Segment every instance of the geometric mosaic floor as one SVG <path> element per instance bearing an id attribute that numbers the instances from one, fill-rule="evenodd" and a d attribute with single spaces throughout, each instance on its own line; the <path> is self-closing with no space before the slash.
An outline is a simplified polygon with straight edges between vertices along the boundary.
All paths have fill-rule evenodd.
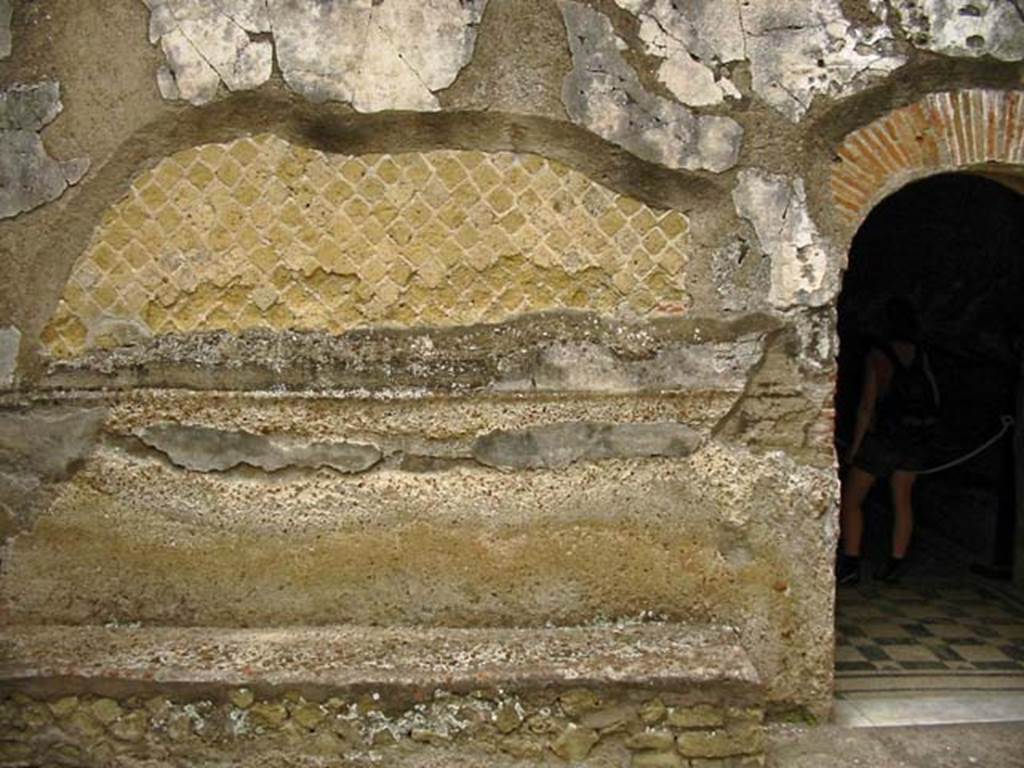
<path id="1" fill-rule="evenodd" d="M 943 564 L 952 562 L 930 550 L 909 561 L 910 570 L 897 586 L 868 582 L 838 589 L 836 613 L 836 693 L 860 691 L 965 690 L 1024 690 L 1024 593 L 1009 583 L 987 580 L 969 573 L 962 562 L 952 567 Z"/>

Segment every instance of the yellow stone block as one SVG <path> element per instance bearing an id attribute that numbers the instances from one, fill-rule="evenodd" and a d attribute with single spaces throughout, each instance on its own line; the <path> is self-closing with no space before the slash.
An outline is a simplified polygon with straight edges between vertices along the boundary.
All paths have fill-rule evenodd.
<path id="1" fill-rule="evenodd" d="M 184 177 L 185 168 L 172 157 L 159 163 L 152 173 L 152 182 L 165 191 L 169 189 Z"/>
<path id="2" fill-rule="evenodd" d="M 644 247 L 651 256 L 655 257 L 662 252 L 667 243 L 665 238 L 659 229 L 652 229 L 643 240 Z"/>
<path id="3" fill-rule="evenodd" d="M 244 166 L 253 163 L 257 158 L 261 156 L 261 150 L 254 142 L 247 139 L 242 139 L 237 141 L 233 142 L 228 152 L 239 163 Z"/>
<path id="4" fill-rule="evenodd" d="M 515 203 L 515 199 L 511 191 L 503 187 L 499 187 L 489 194 L 486 199 L 491 208 L 498 214 L 503 214 L 510 210 Z"/>
<path id="5" fill-rule="evenodd" d="M 471 177 L 472 181 L 481 192 L 485 193 L 503 182 L 503 176 L 488 162 L 483 162 L 474 171 Z"/>
<path id="6" fill-rule="evenodd" d="M 146 207 L 151 212 L 155 212 L 167 202 L 167 196 L 159 184 L 155 182 L 148 184 L 142 188 L 138 195 L 139 199 Z"/>
<path id="7" fill-rule="evenodd" d="M 403 177 L 419 187 L 432 177 L 433 171 L 429 164 L 418 154 L 409 153 L 401 155 L 403 172 Z"/>
<path id="8" fill-rule="evenodd" d="M 387 203 L 379 203 L 372 208 L 371 212 L 371 216 L 377 223 L 386 228 L 399 216 L 399 210 L 392 205 Z"/>
<path id="9" fill-rule="evenodd" d="M 437 211 L 437 218 L 447 226 L 449 230 L 456 230 L 462 225 L 466 218 L 466 213 L 464 209 L 452 202 L 448 202 Z"/>
<path id="10" fill-rule="evenodd" d="M 629 196 L 621 195 L 616 200 L 616 205 L 623 215 L 629 218 L 644 207 L 643 203 Z"/>
<path id="11" fill-rule="evenodd" d="M 500 219 L 499 224 L 505 232 L 511 235 L 520 229 L 526 223 L 526 219 L 520 212 L 513 210 Z"/>
<path id="12" fill-rule="evenodd" d="M 468 213 L 471 209 L 481 198 L 479 191 L 473 186 L 471 181 L 467 180 L 456 187 L 451 191 L 450 198 L 451 201 Z"/>
<path id="13" fill-rule="evenodd" d="M 402 258 L 398 257 L 390 265 L 388 273 L 390 279 L 394 281 L 397 286 L 405 286 L 409 281 L 413 272 L 412 266 Z"/>
<path id="14" fill-rule="evenodd" d="M 234 199 L 242 205 L 247 207 L 251 206 L 259 200 L 262 194 L 259 188 L 251 182 L 247 180 L 237 185 L 234 189 Z"/>
<path id="15" fill-rule="evenodd" d="M 428 223 L 433 217 L 433 211 L 423 202 L 418 200 L 405 210 L 405 221 L 414 230 L 422 227 Z"/>
<path id="16" fill-rule="evenodd" d="M 467 174 L 465 169 L 458 161 L 455 157 L 448 153 L 438 153 L 438 155 L 432 162 L 436 175 L 449 190 L 453 189 L 457 185 L 467 178 Z"/>
<path id="17" fill-rule="evenodd" d="M 673 239 L 687 232 L 689 227 L 688 221 L 684 215 L 677 211 L 670 211 L 662 215 L 657 224 L 668 239 Z"/>
<path id="18" fill-rule="evenodd" d="M 218 226 L 207 234 L 206 241 L 207 245 L 214 251 L 226 251 L 231 247 L 234 241 L 233 234 L 228 228 L 222 226 Z"/>
<path id="19" fill-rule="evenodd" d="M 353 158 L 343 163 L 340 169 L 341 174 L 350 184 L 355 184 L 362 180 L 366 173 L 366 167 L 361 159 Z"/>
<path id="20" fill-rule="evenodd" d="M 653 227 L 657 225 L 657 220 L 649 208 L 645 207 L 637 212 L 630 220 L 630 228 L 635 232 L 642 237 Z"/>
<path id="21" fill-rule="evenodd" d="M 400 219 L 386 231 L 388 236 L 397 246 L 403 246 L 409 243 L 413 235 L 412 231 L 406 223 Z"/>
<path id="22" fill-rule="evenodd" d="M 600 230 L 610 237 L 615 235 L 626 223 L 625 217 L 615 208 L 609 208 L 597 219 L 596 223 Z"/>
<path id="23" fill-rule="evenodd" d="M 325 187 L 323 194 L 326 199 L 333 205 L 340 206 L 352 196 L 353 190 L 351 186 L 343 179 L 337 178 Z"/>
<path id="24" fill-rule="evenodd" d="M 343 209 L 353 223 L 358 227 L 362 225 L 362 220 L 366 218 L 370 210 L 369 206 L 362 198 L 354 197 L 347 202 L 343 207 Z"/>
<path id="25" fill-rule="evenodd" d="M 402 171 L 398 164 L 390 157 L 386 157 L 376 165 L 375 170 L 377 176 L 387 185 L 391 185 L 398 181 L 402 175 Z"/>
<path id="26" fill-rule="evenodd" d="M 201 162 L 195 162 L 188 170 L 186 174 L 186 178 L 196 189 L 201 191 L 206 189 L 215 178 L 213 173 L 208 166 Z"/>

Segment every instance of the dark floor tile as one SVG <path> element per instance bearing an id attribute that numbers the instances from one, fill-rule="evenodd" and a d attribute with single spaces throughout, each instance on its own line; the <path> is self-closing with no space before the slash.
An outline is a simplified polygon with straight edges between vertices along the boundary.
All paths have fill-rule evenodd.
<path id="1" fill-rule="evenodd" d="M 880 647 L 876 645 L 857 645 L 857 650 L 867 659 L 873 661 L 886 661 L 890 660 L 890 656 Z"/>
<path id="2" fill-rule="evenodd" d="M 937 644 L 933 645 L 929 645 L 930 650 L 940 659 L 944 661 L 957 662 L 962 662 L 966 660 L 948 645 L 946 644 Z"/>
<path id="3" fill-rule="evenodd" d="M 862 661 L 836 661 L 836 671 L 839 673 L 843 672 L 864 671 L 870 672 L 876 670 L 875 665 L 870 662 Z"/>
<path id="4" fill-rule="evenodd" d="M 915 623 L 913 624 L 907 624 L 903 626 L 909 634 L 918 637 L 928 637 L 933 634 L 921 623 Z"/>
<path id="5" fill-rule="evenodd" d="M 1003 653 L 1012 659 L 1019 661 L 1024 661 L 1024 644 L 1016 643 L 997 646 Z"/>
<path id="6" fill-rule="evenodd" d="M 999 632 L 990 627 L 980 624 L 971 623 L 969 626 L 975 635 L 986 638 L 994 638 L 999 637 Z"/>

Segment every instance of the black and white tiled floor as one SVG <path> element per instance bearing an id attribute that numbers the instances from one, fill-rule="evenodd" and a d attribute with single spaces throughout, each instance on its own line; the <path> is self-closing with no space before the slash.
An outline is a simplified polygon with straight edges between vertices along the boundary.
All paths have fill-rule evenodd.
<path id="1" fill-rule="evenodd" d="M 836 692 L 863 690 L 988 689 L 1024 690 L 1024 593 L 1005 582 L 992 582 L 972 575 L 965 569 L 935 569 L 934 561 L 924 556 L 898 585 L 867 583 L 838 589 L 836 612 Z"/>

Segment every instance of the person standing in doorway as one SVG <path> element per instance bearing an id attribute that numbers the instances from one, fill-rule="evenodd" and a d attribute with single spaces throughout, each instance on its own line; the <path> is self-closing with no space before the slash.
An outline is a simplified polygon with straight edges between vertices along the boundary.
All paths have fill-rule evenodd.
<path id="1" fill-rule="evenodd" d="M 889 477 L 894 518 L 891 555 L 875 574 L 876 579 L 890 583 L 898 580 L 905 567 L 905 559 L 913 531 L 912 491 L 918 471 L 926 467 L 938 423 L 939 391 L 925 350 L 921 342 L 918 318 L 913 304 L 903 296 L 889 299 L 885 306 L 885 337 L 872 345 L 865 361 L 865 372 L 853 439 L 845 458 L 851 466 L 843 484 L 840 514 L 842 548 L 837 569 L 837 583 L 852 584 L 859 580 L 861 568 L 860 554 L 864 528 L 863 503 L 878 478 Z"/>

